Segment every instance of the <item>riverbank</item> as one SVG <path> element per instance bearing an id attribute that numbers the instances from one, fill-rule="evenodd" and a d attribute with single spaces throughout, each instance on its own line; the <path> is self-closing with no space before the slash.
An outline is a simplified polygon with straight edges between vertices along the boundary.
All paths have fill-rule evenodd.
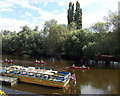
<path id="1" fill-rule="evenodd" d="M 96 62 L 94 63 L 99 63 L 99 61 L 103 61 L 100 63 L 105 63 L 110 64 L 110 62 L 114 62 L 112 63 L 116 62 L 120 62 L 120 56 L 105 55 L 98 55 L 90 58 L 86 57 L 82 56 L 84 57 L 80 56 L 82 57 L 76 57 L 62 56 L 53 56 L 39 55 L 35 55 L 21 54 L 1 54 L 4 55 L 9 56 L 7 55 L 11 56 L 15 56 L 18 57 L 22 59 L 23 58 L 30 58 L 38 60 L 36 59 L 40 60 L 41 59 L 48 59 L 55 60 L 55 59 L 59 60 L 63 59 L 61 60 L 69 60 L 81 63 L 85 64 L 86 63 L 93 63 Z M 90 62 L 90 61 L 94 61 L 94 62 Z M 5 60 L 7 58 L 6 56 Z M 12 61 L 12 58 L 11 59 Z"/>

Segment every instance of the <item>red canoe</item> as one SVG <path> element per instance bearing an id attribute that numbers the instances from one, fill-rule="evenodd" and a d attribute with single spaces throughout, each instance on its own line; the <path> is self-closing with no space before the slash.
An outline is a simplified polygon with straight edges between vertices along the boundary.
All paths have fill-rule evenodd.
<path id="1" fill-rule="evenodd" d="M 75 69 L 90 69 L 90 67 L 80 67 L 72 66 L 68 68 Z"/>
<path id="2" fill-rule="evenodd" d="M 42 62 L 38 61 L 36 63 L 36 61 L 33 63 L 40 64 L 46 64 L 46 62 Z"/>
<path id="3" fill-rule="evenodd" d="M 4 60 L 5 63 L 13 63 L 13 61 L 9 60 L 5 61 L 7 60 Z"/>

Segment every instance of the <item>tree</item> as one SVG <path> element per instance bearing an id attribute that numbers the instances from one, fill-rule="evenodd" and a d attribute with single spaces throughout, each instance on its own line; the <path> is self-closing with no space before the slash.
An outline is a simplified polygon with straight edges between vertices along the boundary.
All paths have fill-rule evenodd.
<path id="1" fill-rule="evenodd" d="M 89 42 L 85 45 L 84 45 L 82 49 L 83 51 L 84 56 L 88 58 L 93 58 L 95 56 L 96 52 L 95 44 L 96 46 L 95 42 Z"/>
<path id="2" fill-rule="evenodd" d="M 80 30 L 75 30 L 71 32 L 73 34 L 68 35 L 68 37 L 65 44 L 65 51 L 66 55 L 70 57 L 71 58 L 79 58 L 84 56 L 85 55 L 86 57 L 86 54 L 83 53 L 83 47 L 89 43 L 90 41 L 91 43 L 94 42 L 93 33 L 86 29 L 82 29 Z"/>
<path id="3" fill-rule="evenodd" d="M 105 17 L 105 19 L 108 23 L 110 27 L 111 26 L 112 27 L 112 31 L 113 31 L 115 36 L 117 37 L 115 38 L 117 42 L 116 41 L 117 46 L 116 53 L 114 53 L 118 56 L 119 55 L 120 57 L 120 42 L 119 44 L 120 40 L 120 14 L 117 12 L 112 12 L 114 13 L 110 12 L 109 11 L 108 17 Z"/>
<path id="4" fill-rule="evenodd" d="M 46 21 L 44 25 L 45 26 L 43 30 L 45 30 L 43 32 L 44 40 L 45 44 L 44 42 L 44 50 L 46 55 L 50 56 L 54 56 L 61 55 L 64 51 L 64 42 L 66 38 L 66 36 L 68 32 L 67 28 L 63 25 L 57 24 L 57 21 L 55 20 L 49 20 L 51 21 Z"/>
<path id="5" fill-rule="evenodd" d="M 120 34 L 119 27 L 119 20 L 120 20 L 118 15 L 115 13 L 109 13 L 108 17 L 105 17 L 105 22 L 98 22 L 94 24 L 91 28 L 94 33 L 95 41 L 94 46 L 96 50 L 96 55 L 117 55 L 117 57 L 120 53 L 119 49 L 120 47 L 120 43 L 119 43 L 120 41 L 119 36 L 120 36 L 119 32 Z"/>
<path id="6" fill-rule="evenodd" d="M 101 34 L 104 33 L 108 32 L 109 30 L 109 25 L 107 23 L 101 22 L 96 22 L 98 23 L 93 24 L 91 28 L 92 30 L 93 31 Z"/>
<path id="7" fill-rule="evenodd" d="M 38 31 L 38 28 L 40 27 L 36 26 L 35 25 L 34 31 Z"/>
<path id="8" fill-rule="evenodd" d="M 77 27 L 75 22 L 71 22 L 68 26 L 69 30 L 72 31 L 77 29 Z"/>
<path id="9" fill-rule="evenodd" d="M 68 24 L 69 24 L 74 21 L 74 5 L 71 1 L 69 4 L 68 15 L 67 16 L 68 20 Z"/>
<path id="10" fill-rule="evenodd" d="M 71 25 L 71 23 L 75 22 L 76 28 L 77 29 L 81 29 L 82 27 L 82 9 L 80 8 L 80 4 L 77 0 L 76 5 L 76 9 L 74 13 L 74 5 L 71 1 L 69 4 L 68 15 L 67 14 L 68 21 L 68 25 Z M 70 29 L 70 26 L 69 27 Z"/>
<path id="11" fill-rule="evenodd" d="M 77 26 L 77 29 L 81 29 L 82 27 L 82 9 L 80 8 L 80 4 L 77 0 L 76 4 L 75 17 L 75 22 Z"/>

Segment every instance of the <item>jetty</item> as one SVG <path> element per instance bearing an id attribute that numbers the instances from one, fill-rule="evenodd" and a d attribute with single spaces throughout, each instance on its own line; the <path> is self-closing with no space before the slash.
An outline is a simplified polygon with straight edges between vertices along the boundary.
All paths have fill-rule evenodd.
<path id="1" fill-rule="evenodd" d="M 18 82 L 18 78 L 14 77 L 12 77 L 0 76 L 0 82 L 2 82 L 2 84 L 13 86 L 14 85 Z"/>

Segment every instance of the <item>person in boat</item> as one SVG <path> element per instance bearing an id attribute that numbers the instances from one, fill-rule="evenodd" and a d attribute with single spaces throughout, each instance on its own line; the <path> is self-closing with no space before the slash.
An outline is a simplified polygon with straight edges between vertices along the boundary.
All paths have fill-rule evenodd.
<path id="1" fill-rule="evenodd" d="M 37 74 L 36 76 L 39 77 L 42 75 L 38 73 Z"/>
<path id="2" fill-rule="evenodd" d="M 11 59 L 10 62 L 13 62 Z"/>
<path id="3" fill-rule="evenodd" d="M 82 67 L 85 68 L 84 64 Z"/>
<path id="4" fill-rule="evenodd" d="M 29 72 L 29 76 L 33 76 L 33 73 L 31 72 Z"/>
<path id="5" fill-rule="evenodd" d="M 6 58 L 5 61 L 6 62 L 9 60 Z"/>
<path id="6" fill-rule="evenodd" d="M 37 63 L 38 61 L 39 60 L 34 61 Z"/>
<path id="7" fill-rule="evenodd" d="M 73 67 L 75 67 L 74 63 L 72 66 Z"/>
<path id="8" fill-rule="evenodd" d="M 44 75 L 44 78 L 47 79 L 48 77 L 48 75 Z"/>
<path id="9" fill-rule="evenodd" d="M 43 63 L 45 61 L 42 60 L 39 62 Z"/>
<path id="10" fill-rule="evenodd" d="M 40 63 L 40 61 L 37 61 L 37 63 Z"/>

